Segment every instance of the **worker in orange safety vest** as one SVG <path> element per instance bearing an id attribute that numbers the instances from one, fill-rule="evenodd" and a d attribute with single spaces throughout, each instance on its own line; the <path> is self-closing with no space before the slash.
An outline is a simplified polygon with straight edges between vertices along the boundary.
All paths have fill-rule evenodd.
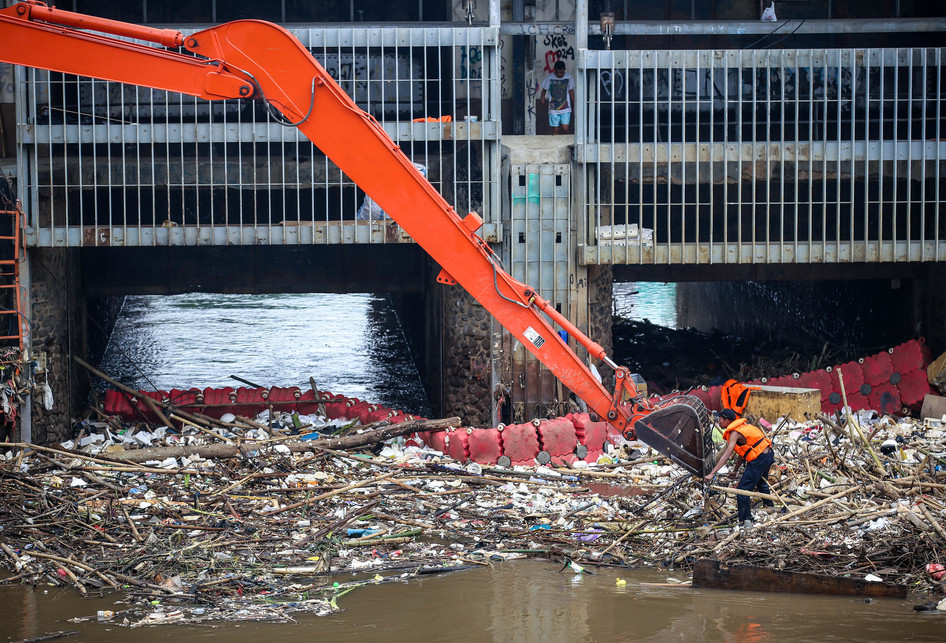
<path id="1" fill-rule="evenodd" d="M 719 425 L 724 429 L 723 438 L 727 443 L 711 472 L 704 477 L 709 482 L 723 466 L 727 463 L 734 452 L 740 457 L 739 462 L 733 472 L 733 476 L 739 469 L 744 461 L 746 466 L 737 488 L 744 491 L 758 491 L 764 494 L 771 494 L 766 478 L 774 461 L 774 455 L 771 442 L 759 428 L 750 424 L 743 418 L 737 419 L 736 413 L 731 409 L 724 409 L 717 414 Z M 746 527 L 751 527 L 751 500 L 749 496 L 737 495 L 738 521 Z M 763 504 L 767 507 L 774 507 L 774 502 L 770 499 L 764 499 Z"/>
<path id="2" fill-rule="evenodd" d="M 737 417 L 741 417 L 746 409 L 750 392 L 755 389 L 739 382 L 734 379 L 730 379 L 725 382 L 720 390 L 721 402 L 722 409 L 730 409 L 734 411 Z"/>

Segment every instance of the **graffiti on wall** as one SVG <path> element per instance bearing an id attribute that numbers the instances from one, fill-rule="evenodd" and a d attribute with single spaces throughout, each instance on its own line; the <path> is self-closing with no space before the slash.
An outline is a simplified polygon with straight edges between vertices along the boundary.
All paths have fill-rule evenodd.
<path id="1" fill-rule="evenodd" d="M 14 103 L 14 83 L 13 66 L 6 63 L 0 63 L 0 103 Z"/>
<path id="2" fill-rule="evenodd" d="M 481 46 L 477 45 L 469 46 L 463 45 L 459 47 L 459 67 L 458 80 L 471 80 L 483 78 L 483 50 Z"/>
<path id="3" fill-rule="evenodd" d="M 574 75 L 575 71 L 576 51 L 574 33 L 556 33 L 549 32 L 535 35 L 535 44 L 536 58 L 532 70 L 526 73 L 525 81 L 526 85 L 526 134 L 536 134 L 536 103 L 540 93 L 540 87 L 546 76 L 553 71 L 554 64 L 558 61 L 564 61 L 570 74 Z"/>

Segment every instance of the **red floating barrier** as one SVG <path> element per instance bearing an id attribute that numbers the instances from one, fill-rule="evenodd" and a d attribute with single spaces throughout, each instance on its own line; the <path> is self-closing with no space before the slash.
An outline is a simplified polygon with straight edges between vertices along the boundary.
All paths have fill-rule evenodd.
<path id="1" fill-rule="evenodd" d="M 430 445 L 430 432 L 424 431 L 411 434 L 411 439 L 415 439 L 421 443 L 416 446 Z"/>
<path id="2" fill-rule="evenodd" d="M 573 453 L 578 442 L 576 435 L 576 428 L 572 422 L 565 418 L 558 418 L 550 420 L 541 420 L 536 430 L 541 448 L 552 456 L 564 455 Z"/>
<path id="3" fill-rule="evenodd" d="M 832 401 L 832 397 L 827 398 L 823 398 L 821 404 L 821 411 L 827 415 L 833 414 L 840 406 L 839 403 Z M 840 397 L 839 393 L 835 394 Z"/>
<path id="4" fill-rule="evenodd" d="M 103 409 L 106 414 L 119 416 L 125 419 L 133 419 L 135 413 L 135 409 L 130 400 L 130 395 L 120 391 L 114 390 L 106 390 L 103 402 Z"/>
<path id="5" fill-rule="evenodd" d="M 503 454 L 509 457 L 513 464 L 534 464 L 534 460 L 540 450 L 538 439 L 533 424 L 510 425 L 505 428 L 502 436 L 503 446 Z"/>
<path id="6" fill-rule="evenodd" d="M 864 377 L 864 381 L 872 386 L 876 386 L 889 383 L 890 377 L 894 371 L 890 353 L 883 352 L 866 358 L 862 366 Z M 848 383 L 845 378 L 845 386 L 848 387 Z"/>
<path id="7" fill-rule="evenodd" d="M 322 393 L 321 396 L 324 399 L 331 399 L 332 401 L 324 403 L 326 418 L 333 419 L 347 418 L 348 408 L 350 405 L 350 400 L 344 396 L 327 393 Z"/>
<path id="8" fill-rule="evenodd" d="M 445 453 L 450 457 L 458 462 L 463 463 L 467 462 L 470 458 L 469 441 L 469 435 L 464 427 L 456 430 L 446 432 L 444 437 Z"/>
<path id="9" fill-rule="evenodd" d="M 823 369 L 804 373 L 799 377 L 797 385 L 801 387 L 818 389 L 821 393 L 821 398 L 825 400 L 833 389 L 832 381 L 829 373 Z"/>
<path id="10" fill-rule="evenodd" d="M 359 420 L 363 424 L 367 424 L 365 418 L 370 411 L 375 410 L 375 406 L 363 401 L 352 398 L 346 411 L 346 417 Z"/>
<path id="11" fill-rule="evenodd" d="M 429 436 L 428 445 L 434 450 L 444 453 L 446 452 L 445 437 L 447 432 L 441 431 L 437 431 L 433 432 L 430 432 Z"/>
<path id="12" fill-rule="evenodd" d="M 860 386 L 864 383 L 864 375 L 861 364 L 855 361 L 852 361 L 835 367 L 829 375 L 831 379 L 833 390 L 841 394 L 841 388 L 838 376 L 839 368 L 843 375 L 845 391 L 849 393 L 858 390 Z"/>
<path id="13" fill-rule="evenodd" d="M 899 415 L 902 407 L 900 393 L 896 386 L 888 383 L 873 387 L 868 398 L 872 409 L 880 413 L 887 414 L 895 414 Z"/>
<path id="14" fill-rule="evenodd" d="M 902 374 L 917 370 L 925 369 L 930 360 L 930 352 L 923 339 L 918 340 L 911 340 L 895 347 L 891 355 L 891 359 L 894 371 Z"/>
<path id="15" fill-rule="evenodd" d="M 722 409 L 721 394 L 722 386 L 711 386 L 706 392 L 710 402 L 707 405 L 707 409 L 711 411 L 718 411 Z"/>
<path id="16" fill-rule="evenodd" d="M 701 387 L 696 387 L 689 391 L 687 394 L 691 396 L 696 397 L 701 400 L 706 407 L 710 409 L 711 401 L 711 396 L 709 390 L 705 389 Z"/>
<path id="17" fill-rule="evenodd" d="M 263 395 L 266 389 L 260 388 L 239 388 L 235 390 L 236 396 L 236 403 L 228 410 L 236 415 L 253 418 L 267 407 Z"/>
<path id="18" fill-rule="evenodd" d="M 901 399 L 903 406 L 910 407 L 919 407 L 927 394 L 937 394 L 929 384 L 928 377 L 925 370 L 919 370 L 903 374 L 897 386 L 899 390 Z"/>
<path id="19" fill-rule="evenodd" d="M 848 392 L 847 397 L 848 404 L 854 411 L 869 409 L 871 408 L 869 398 L 863 395 L 859 392 L 853 392 L 855 393 Z M 838 405 L 843 407 L 843 401 Z"/>
<path id="20" fill-rule="evenodd" d="M 230 387 L 216 389 L 208 388 L 203 390 L 205 407 L 200 412 L 212 417 L 218 418 L 228 411 L 228 406 L 232 404 L 231 394 L 234 394 L 234 390 Z"/>
<path id="21" fill-rule="evenodd" d="M 403 411 L 390 411 L 391 415 L 386 420 L 391 424 L 398 424 L 404 422 L 425 419 L 420 417 L 404 413 Z"/>
<path id="22" fill-rule="evenodd" d="M 297 387 L 271 387 L 269 390 L 268 401 L 283 403 L 297 401 L 301 396 L 301 390 Z M 280 404 L 276 410 L 292 410 L 285 404 Z"/>
<path id="23" fill-rule="evenodd" d="M 197 389 L 191 389 L 185 390 L 173 389 L 167 393 L 166 398 L 171 405 L 178 406 L 191 406 L 195 404 L 197 399 L 197 395 L 201 392 Z"/>
<path id="24" fill-rule="evenodd" d="M 470 458 L 476 462 L 482 464 L 496 464 L 499 457 L 503 454 L 502 437 L 502 433 L 496 428 L 489 428 L 487 429 L 476 429 L 470 434 L 468 443 Z"/>
<path id="25" fill-rule="evenodd" d="M 365 424 L 387 420 L 395 413 L 391 409 L 384 407 L 375 407 L 374 409 L 365 414 L 363 422 Z"/>
<path id="26" fill-rule="evenodd" d="M 590 450 L 602 450 L 604 442 L 609 438 L 609 432 L 612 430 L 619 435 L 616 429 L 613 429 L 608 423 L 601 421 L 591 421 L 589 413 L 581 413 L 579 414 L 570 414 L 565 418 L 571 421 L 575 429 L 575 433 L 579 444 L 585 445 Z M 619 442 L 615 439 L 615 443 Z"/>
<path id="27" fill-rule="evenodd" d="M 425 441 L 421 434 L 417 433 L 406 434 L 404 441 L 404 447 L 410 447 L 421 448 L 425 445 Z"/>
<path id="28" fill-rule="evenodd" d="M 310 388 L 302 393 L 299 399 L 299 403 L 296 408 L 301 415 L 317 414 L 319 412 L 318 403 L 316 400 L 316 393 Z M 319 398 L 323 397 L 320 393 Z"/>

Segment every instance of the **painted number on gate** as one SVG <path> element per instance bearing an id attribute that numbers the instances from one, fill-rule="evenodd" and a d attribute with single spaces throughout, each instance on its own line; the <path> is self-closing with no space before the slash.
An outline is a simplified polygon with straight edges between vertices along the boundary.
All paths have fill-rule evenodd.
<path id="1" fill-rule="evenodd" d="M 525 329 L 524 334 L 525 338 L 530 342 L 537 348 L 539 348 L 544 344 L 546 340 L 536 331 L 530 326 Z"/>

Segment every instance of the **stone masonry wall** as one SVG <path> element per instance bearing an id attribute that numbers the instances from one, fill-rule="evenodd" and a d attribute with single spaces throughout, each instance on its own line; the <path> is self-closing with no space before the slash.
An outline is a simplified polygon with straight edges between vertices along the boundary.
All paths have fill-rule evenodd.
<path id="1" fill-rule="evenodd" d="M 71 432 L 71 422 L 78 407 L 78 399 L 75 383 L 77 374 L 69 354 L 78 346 L 77 319 L 82 319 L 82 298 L 78 295 L 80 283 L 77 256 L 74 250 L 57 248 L 30 250 L 32 286 L 30 291 L 31 309 L 28 313 L 31 323 L 31 355 L 35 361 L 45 355 L 46 371 L 36 374 L 32 408 L 32 441 L 37 444 L 49 444 L 69 439 Z M 47 380 L 52 391 L 54 400 L 51 408 L 46 409 L 42 386 Z"/>
<path id="2" fill-rule="evenodd" d="M 613 269 L 608 265 L 590 266 L 588 270 L 588 334 L 591 339 L 603 347 L 606 353 L 611 357 L 613 349 Z M 607 368 L 599 368 L 603 384 L 608 390 L 613 390 L 613 372 Z"/>
<path id="3" fill-rule="evenodd" d="M 491 315 L 464 290 L 457 286 L 442 287 L 443 353 L 443 415 L 459 415 L 464 424 L 478 427 L 489 426 L 491 414 L 491 363 L 490 340 L 493 321 Z"/>

